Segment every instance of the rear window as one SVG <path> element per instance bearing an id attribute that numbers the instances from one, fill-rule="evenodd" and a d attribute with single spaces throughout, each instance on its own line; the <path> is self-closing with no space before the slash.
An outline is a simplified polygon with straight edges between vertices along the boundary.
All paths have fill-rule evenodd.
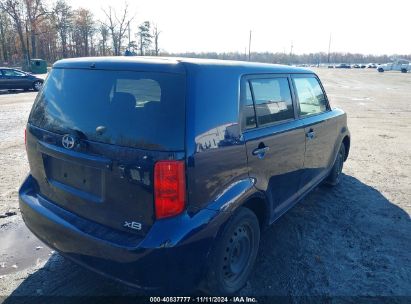
<path id="1" fill-rule="evenodd" d="M 61 134 L 75 133 L 89 140 L 124 146 L 155 150 L 182 150 L 184 146 L 185 102 L 185 76 L 176 74 L 141 72 L 68 69 L 53 69 L 35 103 L 29 119 L 30 123 L 38 127 Z"/>

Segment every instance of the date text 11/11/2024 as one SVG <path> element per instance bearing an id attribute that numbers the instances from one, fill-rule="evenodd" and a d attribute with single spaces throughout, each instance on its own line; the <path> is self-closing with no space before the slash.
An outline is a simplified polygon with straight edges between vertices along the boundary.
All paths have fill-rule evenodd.
<path id="1" fill-rule="evenodd" d="M 240 296 L 226 297 L 214 297 L 210 296 L 196 297 L 182 296 L 180 297 L 150 297 L 150 303 L 258 303 L 257 299 L 253 297 Z"/>

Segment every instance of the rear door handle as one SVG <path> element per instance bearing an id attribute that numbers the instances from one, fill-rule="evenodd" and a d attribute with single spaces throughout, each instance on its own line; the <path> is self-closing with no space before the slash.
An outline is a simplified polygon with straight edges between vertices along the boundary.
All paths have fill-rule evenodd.
<path id="1" fill-rule="evenodd" d="M 262 158 L 264 157 L 266 152 L 268 152 L 270 148 L 267 146 L 262 146 L 264 147 L 260 147 L 253 150 L 252 153 L 255 156 L 259 156 L 257 157 Z"/>
<path id="2" fill-rule="evenodd" d="M 310 140 L 314 139 L 315 137 L 315 133 L 313 129 L 311 129 L 306 133 L 306 137 Z"/>

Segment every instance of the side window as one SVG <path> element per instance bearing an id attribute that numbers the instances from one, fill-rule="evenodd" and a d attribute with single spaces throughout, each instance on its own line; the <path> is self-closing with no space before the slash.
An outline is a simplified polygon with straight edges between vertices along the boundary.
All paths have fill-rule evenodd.
<path id="1" fill-rule="evenodd" d="M 254 107 L 251 90 L 250 88 L 250 84 L 247 80 L 245 88 L 246 91 L 245 94 L 245 106 L 243 114 L 244 120 L 243 125 L 245 130 L 246 129 L 255 128 L 256 126 L 255 113 Z"/>
<path id="2" fill-rule="evenodd" d="M 298 77 L 293 79 L 294 82 L 299 103 L 299 112 L 301 116 L 305 116 L 312 115 L 320 113 L 327 111 L 327 102 L 323 91 L 317 79 L 313 77 L 302 78 Z"/>
<path id="3" fill-rule="evenodd" d="M 250 82 L 254 95 L 254 102 L 258 126 L 261 126 L 285 120 L 294 118 L 294 113 L 290 89 L 288 79 L 284 77 L 285 78 L 257 79 L 252 79 Z"/>
<path id="4" fill-rule="evenodd" d="M 5 76 L 9 77 L 12 76 L 18 76 L 22 77 L 26 75 L 25 74 L 21 72 L 14 70 L 3 70 L 4 77 Z"/>

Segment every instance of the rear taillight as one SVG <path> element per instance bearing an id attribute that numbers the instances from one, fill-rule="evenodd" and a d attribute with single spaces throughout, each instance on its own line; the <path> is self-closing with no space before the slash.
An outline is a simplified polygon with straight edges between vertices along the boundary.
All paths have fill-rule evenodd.
<path id="1" fill-rule="evenodd" d="M 155 164 L 154 171 L 154 185 L 155 207 L 156 218 L 159 219 L 174 216 L 182 212 L 185 206 L 186 191 L 185 178 L 185 166 L 183 161 L 159 161 Z"/>

